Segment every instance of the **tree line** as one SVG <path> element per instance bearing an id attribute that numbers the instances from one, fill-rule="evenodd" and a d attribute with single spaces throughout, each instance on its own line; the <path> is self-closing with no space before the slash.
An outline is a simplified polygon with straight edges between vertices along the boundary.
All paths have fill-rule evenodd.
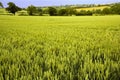
<path id="1" fill-rule="evenodd" d="M 14 16 L 16 12 L 23 10 L 27 11 L 28 15 L 36 15 L 41 16 L 45 14 L 49 14 L 51 16 L 70 16 L 74 15 L 79 16 L 84 16 L 88 15 L 91 16 L 95 14 L 96 15 L 103 15 L 116 14 L 120 15 L 120 3 L 116 3 L 109 6 L 111 7 L 107 7 L 103 9 L 88 10 L 82 10 L 78 11 L 76 10 L 77 8 L 76 7 L 72 7 L 68 6 L 61 8 L 63 7 L 56 7 L 58 8 L 54 7 L 45 7 L 47 8 L 36 7 L 33 5 L 28 6 L 28 7 L 23 9 L 17 6 L 16 5 L 15 3 L 11 2 L 9 2 L 8 5 L 7 9 L 6 7 L 5 9 L 9 12 L 14 14 Z M 4 8 L 3 7 L 3 6 L 1 2 L 0 3 L 0 7 Z M 21 14 L 24 15 L 24 13 Z"/>

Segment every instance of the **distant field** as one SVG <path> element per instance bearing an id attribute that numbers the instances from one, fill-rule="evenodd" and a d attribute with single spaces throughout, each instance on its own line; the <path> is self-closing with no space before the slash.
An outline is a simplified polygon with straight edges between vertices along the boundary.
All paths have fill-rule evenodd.
<path id="1" fill-rule="evenodd" d="M 0 16 L 0 80 L 119 80 L 120 78 L 120 16 L 85 16 L 77 17 L 79 16 L 70 17 L 66 16 L 66 17 L 54 17 L 41 16 L 43 17 L 35 16 Z"/>
<path id="2" fill-rule="evenodd" d="M 0 9 L 0 13 L 5 13 L 6 12 L 5 9 L 1 8 Z"/>
<path id="3" fill-rule="evenodd" d="M 109 8 L 109 6 L 99 6 L 101 7 L 96 7 L 84 8 L 78 8 L 76 9 L 78 12 L 82 10 L 86 10 L 86 11 L 90 10 L 90 11 L 98 9 L 102 9 L 101 10 L 105 8 Z M 14 15 L 12 13 L 8 13 L 5 9 L 1 8 L 0 9 L 0 15 Z M 23 10 L 15 13 L 17 14 L 15 15 L 26 15 L 24 16 L 28 15 L 27 12 L 28 11 Z M 44 14 L 43 13 L 43 15 L 44 15 Z"/>
<path id="4" fill-rule="evenodd" d="M 4 8 L 0 8 L 0 15 L 12 15 L 12 13 L 8 13 Z"/>
<path id="5" fill-rule="evenodd" d="M 109 6 L 99 6 L 101 7 L 96 7 L 84 8 L 79 8 L 75 10 L 79 11 L 82 10 L 86 10 L 87 11 L 88 10 L 93 11 L 91 10 L 101 9 L 101 10 L 105 8 L 109 8 Z"/>

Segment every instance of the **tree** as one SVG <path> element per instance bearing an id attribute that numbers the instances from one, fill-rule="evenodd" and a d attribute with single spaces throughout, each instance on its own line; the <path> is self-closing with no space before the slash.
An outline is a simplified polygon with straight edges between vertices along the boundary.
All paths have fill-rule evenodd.
<path id="1" fill-rule="evenodd" d="M 66 7 L 67 13 L 67 15 L 73 16 L 71 15 L 76 14 L 76 10 L 72 8 L 68 7 L 67 9 Z"/>
<path id="2" fill-rule="evenodd" d="M 86 10 L 82 10 L 75 15 L 79 16 L 83 16 L 87 14 L 87 11 Z"/>
<path id="3" fill-rule="evenodd" d="M 9 6 L 5 9 L 11 13 L 13 13 L 15 16 L 15 12 L 22 10 L 21 9 L 21 8 L 17 6 L 12 2 L 9 2 L 8 5 Z"/>
<path id="4" fill-rule="evenodd" d="M 88 11 L 84 10 L 80 10 L 82 11 L 76 13 L 76 16 L 92 16 L 93 12 L 89 10 Z"/>
<path id="5" fill-rule="evenodd" d="M 91 11 L 95 14 L 101 14 L 102 12 L 102 10 L 101 9 L 98 9 Z"/>
<path id="6" fill-rule="evenodd" d="M 114 4 L 112 7 L 111 5 L 111 10 L 113 14 L 120 14 L 120 3 L 118 3 Z"/>
<path id="7" fill-rule="evenodd" d="M 85 15 L 92 16 L 93 12 L 92 14 L 92 11 L 88 10 L 86 13 L 87 14 Z"/>
<path id="8" fill-rule="evenodd" d="M 34 15 L 32 14 L 36 13 L 37 10 L 35 6 L 31 5 L 32 6 L 28 6 L 27 11 L 29 15 Z"/>
<path id="9" fill-rule="evenodd" d="M 0 3 L 0 7 L 3 8 L 5 7 L 3 5 L 1 1 Z"/>
<path id="10" fill-rule="evenodd" d="M 43 8 L 42 11 L 43 14 L 50 14 L 48 12 L 48 8 Z"/>
<path id="11" fill-rule="evenodd" d="M 39 6 L 37 9 L 37 13 L 41 16 L 42 16 L 42 12 L 43 12 L 41 8 Z"/>
<path id="12" fill-rule="evenodd" d="M 59 17 L 60 16 L 64 16 L 67 15 L 67 10 L 65 9 L 60 9 L 58 12 Z"/>
<path id="13" fill-rule="evenodd" d="M 57 15 L 57 11 L 56 8 L 52 7 L 48 7 L 48 12 L 50 16 L 54 16 Z"/>
<path id="14" fill-rule="evenodd" d="M 104 8 L 102 12 L 104 14 L 110 14 L 111 12 L 109 8 Z"/>

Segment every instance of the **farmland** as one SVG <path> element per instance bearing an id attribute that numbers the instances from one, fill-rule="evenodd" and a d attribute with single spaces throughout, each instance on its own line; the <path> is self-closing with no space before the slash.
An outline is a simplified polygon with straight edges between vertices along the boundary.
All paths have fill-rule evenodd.
<path id="1" fill-rule="evenodd" d="M 55 17 L 45 16 L 37 17 L 39 16 L 0 16 L 0 80 L 119 80 L 120 78 L 120 16 L 84 16 L 78 17 L 74 16 L 58 17 L 60 16 Z"/>
<path id="2" fill-rule="evenodd" d="M 12 14 L 7 12 L 4 8 L 0 8 L 0 15 L 14 15 Z"/>
<path id="3" fill-rule="evenodd" d="M 86 10 L 86 11 L 90 10 L 90 11 L 99 9 L 102 10 L 105 8 L 111 8 L 108 6 L 96 6 L 98 7 L 94 7 L 82 8 L 78 8 L 76 9 L 77 11 Z"/>

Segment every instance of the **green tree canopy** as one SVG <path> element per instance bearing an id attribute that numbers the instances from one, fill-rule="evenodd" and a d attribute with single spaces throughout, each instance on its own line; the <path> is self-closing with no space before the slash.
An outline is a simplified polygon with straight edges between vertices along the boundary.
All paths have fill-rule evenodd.
<path id="1" fill-rule="evenodd" d="M 104 8 L 102 12 L 104 14 L 110 14 L 111 12 L 110 8 Z"/>
<path id="2" fill-rule="evenodd" d="M 5 9 L 11 13 L 13 13 L 15 16 L 15 12 L 22 10 L 21 9 L 21 8 L 17 6 L 12 2 L 9 2 L 8 5 L 9 6 Z"/>
<path id="3" fill-rule="evenodd" d="M 34 15 L 32 14 L 36 13 L 37 10 L 35 6 L 31 5 L 32 6 L 28 6 L 27 11 L 29 15 Z"/>
<path id="4" fill-rule="evenodd" d="M 54 16 L 58 13 L 57 12 L 56 8 L 52 7 L 49 7 L 48 10 L 48 14 L 49 12 L 50 16 Z"/>
<path id="5" fill-rule="evenodd" d="M 37 9 L 37 13 L 41 16 L 42 16 L 42 12 L 43 12 L 42 8 L 38 7 Z"/>
<path id="6" fill-rule="evenodd" d="M 3 8 L 5 7 L 3 5 L 1 1 L 0 3 L 0 7 Z"/>
<path id="7" fill-rule="evenodd" d="M 76 14 L 76 10 L 74 8 L 68 7 L 67 9 L 66 7 L 67 13 L 67 15 L 72 16 L 74 14 Z"/>
<path id="8" fill-rule="evenodd" d="M 112 7 L 111 5 L 111 9 L 112 13 L 116 14 L 120 14 L 120 3 L 118 3 L 114 4 Z"/>
<path id="9" fill-rule="evenodd" d="M 98 9 L 91 11 L 95 14 L 102 14 L 102 10 L 101 9 Z"/>
<path id="10" fill-rule="evenodd" d="M 67 15 L 67 10 L 65 9 L 61 9 L 58 11 L 58 15 L 63 16 Z"/>

